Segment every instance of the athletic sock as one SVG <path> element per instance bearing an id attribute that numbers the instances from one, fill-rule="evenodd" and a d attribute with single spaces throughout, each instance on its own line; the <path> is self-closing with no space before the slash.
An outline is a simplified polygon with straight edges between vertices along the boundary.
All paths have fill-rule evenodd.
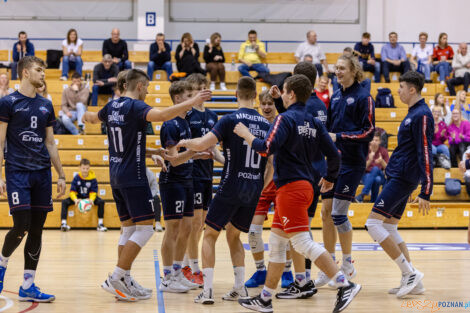
<path id="1" fill-rule="evenodd" d="M 98 221 L 98 225 L 103 225 L 103 218 L 99 218 Z"/>
<path id="2" fill-rule="evenodd" d="M 311 269 L 306 269 L 306 273 L 305 271 L 306 275 L 306 280 L 309 281 L 311 280 Z"/>
<path id="3" fill-rule="evenodd" d="M 202 273 L 203 271 L 203 277 L 204 283 L 203 287 L 205 292 L 209 292 L 209 290 L 213 288 L 213 280 L 214 268 L 203 268 Z"/>
<path id="4" fill-rule="evenodd" d="M 342 271 L 338 271 L 333 277 L 332 279 L 335 285 L 335 287 L 339 288 L 340 287 L 344 287 L 349 286 L 349 283 L 344 274 Z"/>
<path id="5" fill-rule="evenodd" d="M 245 267 L 243 266 L 239 266 L 241 267 L 233 267 L 234 271 L 234 275 L 235 281 L 234 285 L 235 289 L 239 289 L 243 287 L 244 286 L 245 272 Z"/>
<path id="6" fill-rule="evenodd" d="M 125 272 L 124 279 L 124 280 L 126 284 L 130 284 L 131 282 L 131 277 L 130 270 L 128 270 Z"/>
<path id="7" fill-rule="evenodd" d="M 61 224 L 67 224 L 66 219 L 62 219 Z"/>
<path id="8" fill-rule="evenodd" d="M 174 276 L 178 276 L 181 271 L 182 267 L 182 265 L 183 261 L 174 261 L 173 264 L 173 268 Z"/>
<path id="9" fill-rule="evenodd" d="M 266 270 L 266 268 L 265 264 L 264 259 L 262 259 L 258 261 L 255 261 L 255 263 L 257 271 L 262 271 Z"/>
<path id="10" fill-rule="evenodd" d="M 184 257 L 182 266 L 183 268 L 187 266 L 190 266 L 190 261 L 187 254 L 185 254 Z"/>
<path id="11" fill-rule="evenodd" d="M 190 266 L 192 271 L 192 273 L 199 273 L 200 271 L 200 269 L 198 263 L 198 259 L 189 259 Z"/>
<path id="12" fill-rule="evenodd" d="M 351 265 L 352 263 L 352 258 L 351 254 L 343 254 L 343 265 Z"/>
<path id="13" fill-rule="evenodd" d="M 330 253 L 331 257 L 332 257 L 333 261 L 336 261 L 335 253 L 333 252 L 334 253 Z"/>
<path id="14" fill-rule="evenodd" d="M 7 257 L 3 256 L 0 252 L 0 266 L 5 267 L 7 267 L 9 259 L 9 257 Z"/>
<path id="15" fill-rule="evenodd" d="M 402 272 L 404 275 L 413 271 L 413 269 L 411 265 L 406 259 L 402 253 L 399 257 L 394 260 Z"/>
<path id="16" fill-rule="evenodd" d="M 290 259 L 286 261 L 285 265 L 284 272 L 289 272 L 291 271 L 292 259 Z"/>
<path id="17" fill-rule="evenodd" d="M 116 266 L 114 272 L 112 274 L 111 278 L 114 280 L 119 280 L 125 276 L 126 272 L 127 271 L 121 268 Z"/>
<path id="18" fill-rule="evenodd" d="M 26 290 L 30 288 L 34 282 L 35 275 L 36 271 L 34 270 L 24 270 L 24 280 L 22 286 L 23 289 Z"/>
<path id="19" fill-rule="evenodd" d="M 269 288 L 265 286 L 264 286 L 262 291 L 260 295 L 261 295 L 262 300 L 267 301 L 271 299 L 272 297 L 273 292 L 274 294 L 274 289 Z"/>
<path id="20" fill-rule="evenodd" d="M 307 283 L 306 274 L 305 272 L 300 272 L 295 274 L 295 279 L 299 286 L 302 287 Z"/>
<path id="21" fill-rule="evenodd" d="M 164 279 L 167 280 L 171 277 L 172 270 L 172 266 L 163 266 L 163 269 Z"/>

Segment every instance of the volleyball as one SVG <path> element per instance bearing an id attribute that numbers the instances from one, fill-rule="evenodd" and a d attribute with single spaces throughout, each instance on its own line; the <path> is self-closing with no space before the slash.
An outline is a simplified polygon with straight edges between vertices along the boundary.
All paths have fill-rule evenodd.
<path id="1" fill-rule="evenodd" d="M 90 200 L 86 199 L 83 199 L 79 201 L 78 208 L 81 213 L 86 213 L 91 210 L 92 206 L 92 202 Z"/>

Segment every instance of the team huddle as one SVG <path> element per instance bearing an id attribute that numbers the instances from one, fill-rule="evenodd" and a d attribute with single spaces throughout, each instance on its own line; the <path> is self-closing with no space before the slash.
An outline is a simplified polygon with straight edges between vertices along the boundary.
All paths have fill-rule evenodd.
<path id="1" fill-rule="evenodd" d="M 368 146 L 375 133 L 374 103 L 369 93 L 361 85 L 362 71 L 357 59 L 341 55 L 336 64 L 336 76 L 341 88 L 333 93 L 328 110 L 313 90 L 318 73 L 313 63 L 299 62 L 282 86 L 275 86 L 259 95 L 261 114 L 253 107 L 257 96 L 255 81 L 249 77 L 240 78 L 237 85 L 238 110 L 220 118 L 203 104 L 212 98 L 204 75 L 192 74 L 186 80 L 172 83 L 169 92 L 174 105 L 163 110 L 150 107 L 144 102 L 150 80 L 144 72 L 136 69 L 120 72 L 117 83 L 121 97 L 108 103 L 98 112 L 86 112 L 82 120 L 87 123 L 105 123 L 108 133 L 110 182 L 121 224 L 117 265 L 102 285 L 103 289 L 122 301 L 137 301 L 151 298 L 152 290 L 141 286 L 131 274 L 132 263 L 153 234 L 154 202 L 146 175 L 146 159 L 151 158 L 157 165 L 166 168 L 160 172 L 159 185 L 166 229 L 161 248 L 163 275 L 159 290 L 163 292 L 185 293 L 192 289 L 203 288 L 193 302 L 204 304 L 215 304 L 213 288 L 216 249 L 215 245 L 221 230 L 225 229 L 234 271 L 234 286 L 221 299 L 237 302 L 243 307 L 260 312 L 273 312 L 272 298 L 295 299 L 312 297 L 323 284 L 338 289 L 333 312 L 342 312 L 361 291 L 361 285 L 352 281 L 356 275 L 352 253 L 353 228 L 348 218 L 348 210 L 365 171 Z M 54 112 L 51 102 L 36 94 L 34 89 L 44 83 L 44 61 L 34 57 L 25 57 L 19 63 L 20 87 L 18 91 L 0 100 L 0 161 L 3 161 L 5 142 L 9 142 L 5 157 L 6 183 L 0 178 L 0 194 L 7 194 L 14 225 L 6 236 L 0 256 L 0 293 L 9 258 L 26 235 L 24 280 L 19 292 L 20 301 L 52 302 L 56 297 L 41 292 L 33 283 L 40 252 L 42 230 L 48 212 L 52 210 L 51 161 L 59 175 L 58 195 L 65 193 L 65 179 L 52 132 Z M 388 291 L 401 298 L 409 294 L 422 294 L 425 290 L 421 281 L 424 275 L 412 266 L 406 244 L 396 228 L 410 196 L 421 182 L 422 188 L 416 201 L 423 213 L 428 213 L 433 185 L 431 151 L 434 123 L 430 110 L 420 94 L 425 79 L 417 72 L 408 72 L 400 77 L 399 98 L 410 107 L 399 129 L 397 146 L 386 169 L 387 181 L 371 210 L 365 226 L 369 234 L 397 264 L 402 272 L 401 285 Z M 309 228 L 321 194 L 324 248 L 313 239 Z M 162 149 L 145 148 L 147 122 L 164 122 L 160 133 Z M 257 271 L 245 282 L 245 253 L 240 237 L 241 232 L 247 233 Z M 269 267 L 264 261 L 263 223 L 273 202 L 274 214 L 269 241 Z M 212 199 L 214 161 L 224 165 L 218 189 Z M 337 267 L 335 251 L 337 233 L 341 244 L 342 264 Z M 248 288 L 264 286 L 259 296 L 249 297 Z M 321 269 L 316 280 L 311 277 L 311 263 Z M 200 269 L 198 246 L 203 236 Z M 275 294 L 280 279 L 284 290 Z M 295 270 L 295 277 L 291 271 L 291 263 Z"/>

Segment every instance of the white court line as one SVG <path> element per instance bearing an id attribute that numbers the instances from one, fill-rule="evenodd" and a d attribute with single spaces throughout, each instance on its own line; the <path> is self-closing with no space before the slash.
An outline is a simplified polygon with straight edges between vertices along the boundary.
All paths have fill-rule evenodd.
<path id="1" fill-rule="evenodd" d="M 12 300 L 9 298 L 2 295 L 0 295 L 0 299 L 1 299 L 5 300 L 6 304 L 2 307 L 0 308 L 0 312 L 1 312 L 5 311 L 13 306 L 13 300 Z"/>

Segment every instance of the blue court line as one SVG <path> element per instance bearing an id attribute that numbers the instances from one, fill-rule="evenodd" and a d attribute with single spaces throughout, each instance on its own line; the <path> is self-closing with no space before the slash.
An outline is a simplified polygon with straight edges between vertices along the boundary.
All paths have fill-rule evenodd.
<path id="1" fill-rule="evenodd" d="M 153 250 L 154 258 L 154 265 L 155 271 L 156 287 L 157 301 L 158 309 L 158 313 L 165 313 L 165 308 L 164 299 L 162 291 L 159 290 L 160 282 L 161 284 L 159 263 L 157 250 Z"/>

